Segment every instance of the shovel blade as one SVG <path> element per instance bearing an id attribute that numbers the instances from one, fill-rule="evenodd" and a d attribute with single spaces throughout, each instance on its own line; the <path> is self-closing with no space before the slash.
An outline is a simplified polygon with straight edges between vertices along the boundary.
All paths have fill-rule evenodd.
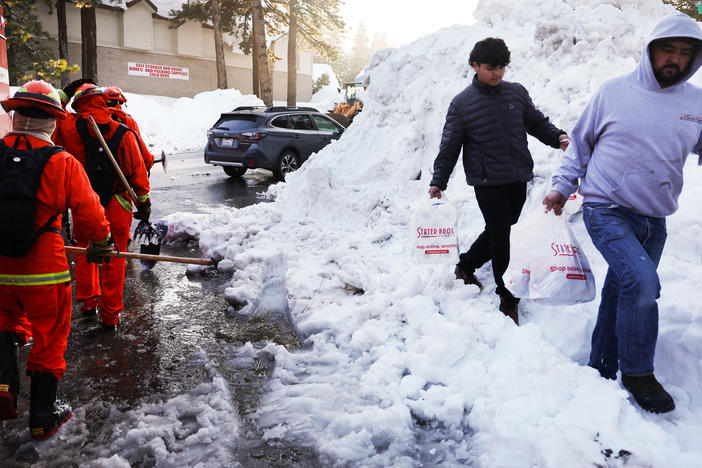
<path id="1" fill-rule="evenodd" d="M 148 244 L 142 244 L 140 247 L 140 253 L 144 254 L 155 255 L 160 255 L 160 243 L 150 243 Z M 158 263 L 154 260 L 150 260 L 140 259 L 140 263 L 143 269 L 150 270 Z"/>

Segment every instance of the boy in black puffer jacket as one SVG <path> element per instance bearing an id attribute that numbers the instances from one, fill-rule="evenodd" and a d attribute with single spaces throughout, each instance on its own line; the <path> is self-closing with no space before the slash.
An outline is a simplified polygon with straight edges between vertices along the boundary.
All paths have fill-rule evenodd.
<path id="1" fill-rule="evenodd" d="M 509 263 L 510 246 L 509 241 L 511 226 L 517 222 L 526 198 L 526 183 L 533 178 L 533 161 L 527 146 L 527 133 L 547 145 L 565 150 L 570 140 L 566 133 L 553 125 L 534 105 L 526 89 L 518 83 L 502 81 L 506 67 L 510 61 L 510 53 L 502 38 L 487 38 L 476 43 L 468 59 L 476 72 L 470 85 L 453 99 L 448 110 L 439 151 L 434 163 L 434 172 L 429 191 L 430 198 L 441 198 L 441 191 L 445 190 L 461 149 L 467 184 L 474 186 L 477 201 L 485 221 L 485 229 L 466 253 L 461 254 L 455 271 L 456 277 L 468 284 L 476 284 L 482 291 L 482 285 L 473 272 L 491 259 L 497 294 L 500 298 L 500 310 L 518 323 L 517 307 L 518 301 L 507 289 L 502 278 Z"/>

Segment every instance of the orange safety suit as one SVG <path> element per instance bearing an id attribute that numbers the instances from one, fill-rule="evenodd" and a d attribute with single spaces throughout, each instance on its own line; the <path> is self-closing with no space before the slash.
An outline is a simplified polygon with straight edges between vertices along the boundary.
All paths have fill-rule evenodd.
<path id="1" fill-rule="evenodd" d="M 150 171 L 154 164 L 154 157 L 150 152 L 140 133 L 140 131 L 137 122 L 121 108 L 113 107 L 108 107 L 112 114 L 114 120 L 125 125 L 136 133 L 138 142 L 147 172 Z"/>
<path id="2" fill-rule="evenodd" d="M 59 233 L 49 231 L 40 235 L 27 255 L 17 258 L 0 255 L 0 331 L 13 331 L 23 345 L 33 335 L 33 346 L 28 355 L 27 369 L 51 373 L 60 379 L 66 370 L 64 355 L 70 328 L 72 295 L 70 284 L 71 279 L 62 237 Z M 53 216 L 71 208 L 75 225 L 80 226 L 88 240 L 106 241 L 110 234 L 110 229 L 98 197 L 92 189 L 86 173 L 80 163 L 67 152 L 63 151 L 53 155 L 44 168 L 37 193 L 37 211 L 35 217 L 35 225 L 37 230 Z M 9 146 L 17 145 L 18 149 L 28 149 L 26 137 L 11 134 L 2 139 Z M 33 148 L 45 147 L 48 143 L 32 136 L 26 136 Z M 62 218 L 60 214 L 51 227 L 61 230 Z"/>
<path id="3" fill-rule="evenodd" d="M 79 256 L 75 261 L 76 299 L 82 303 L 82 311 L 99 307 L 102 320 L 106 325 L 116 325 L 119 321 L 119 315 L 123 309 L 123 293 L 126 262 L 125 258 L 112 258 L 110 262 L 102 264 L 102 286 L 100 282 L 100 269 L 96 263 L 88 263 L 85 257 Z M 99 124 L 107 124 L 108 128 L 103 135 L 105 141 L 113 135 L 120 124 L 112 119 L 111 114 L 101 95 L 89 95 L 83 97 L 78 103 L 77 113 L 71 114 L 65 119 L 59 121 L 54 136 L 56 143 L 63 146 L 85 165 L 86 150 L 76 126 L 77 119 L 86 118 L 89 114 Z M 113 155 L 125 177 L 138 198 L 135 203 L 142 203 L 149 199 L 150 187 L 146 170 L 135 135 L 129 131 L 124 134 L 119 144 L 117 152 Z M 113 240 L 120 251 L 126 251 L 132 222 L 132 201 L 120 179 L 116 177 L 113 186 L 114 194 L 105 208 L 106 216 L 110 224 Z M 79 246 L 87 246 L 89 238 L 77 223 L 73 234 Z M 88 126 L 91 136 L 93 129 Z"/>

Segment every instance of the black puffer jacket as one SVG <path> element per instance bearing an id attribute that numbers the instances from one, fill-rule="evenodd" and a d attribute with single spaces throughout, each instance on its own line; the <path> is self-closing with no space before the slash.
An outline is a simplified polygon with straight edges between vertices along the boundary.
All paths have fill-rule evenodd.
<path id="1" fill-rule="evenodd" d="M 559 136 L 566 133 L 550 123 L 548 118 L 535 107 L 526 89 L 518 83 L 502 81 L 499 85 L 493 87 L 480 83 L 475 75 L 472 84 L 455 97 L 449 106 L 439 152 L 434 164 L 434 174 L 430 185 L 445 189 L 462 147 L 463 151 L 463 162 L 467 183 L 471 185 L 497 185 L 520 181 L 526 182 L 533 178 L 533 161 L 527 146 L 527 133 L 537 138 L 546 145 L 559 149 Z"/>

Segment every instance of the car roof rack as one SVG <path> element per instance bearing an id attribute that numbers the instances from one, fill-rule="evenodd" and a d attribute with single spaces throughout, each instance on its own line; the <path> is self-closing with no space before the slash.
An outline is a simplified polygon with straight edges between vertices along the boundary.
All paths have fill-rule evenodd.
<path id="1" fill-rule="evenodd" d="M 277 106 L 271 106 L 266 109 L 265 112 L 275 112 L 298 111 L 310 111 L 317 112 L 319 111 L 315 108 L 309 107 L 297 107 Z"/>
<path id="2" fill-rule="evenodd" d="M 265 106 L 239 106 L 231 111 L 231 112 L 240 111 L 250 110 L 249 111 L 265 109 L 267 107 Z"/>

